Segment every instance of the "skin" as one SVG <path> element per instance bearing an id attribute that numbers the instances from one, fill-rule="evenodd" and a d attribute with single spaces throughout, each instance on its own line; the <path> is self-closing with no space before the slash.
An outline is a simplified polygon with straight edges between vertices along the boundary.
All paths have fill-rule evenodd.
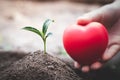
<path id="1" fill-rule="evenodd" d="M 120 5 L 120 0 L 117 0 L 111 4 L 106 5 L 98 9 L 91 12 L 87 13 L 82 16 L 78 18 L 77 23 L 80 24 L 87 24 L 91 22 L 99 22 L 106 26 L 106 29 L 107 27 L 109 34 L 108 32 L 109 36 L 109 43 L 106 50 L 103 55 L 101 60 L 96 62 L 91 65 L 82 65 L 82 66 L 76 62 L 74 62 L 74 64 L 75 68 L 80 69 L 84 72 L 89 72 L 91 70 L 96 70 L 102 67 L 106 61 L 110 60 L 112 57 L 120 51 L 120 7 L 119 3 Z"/>

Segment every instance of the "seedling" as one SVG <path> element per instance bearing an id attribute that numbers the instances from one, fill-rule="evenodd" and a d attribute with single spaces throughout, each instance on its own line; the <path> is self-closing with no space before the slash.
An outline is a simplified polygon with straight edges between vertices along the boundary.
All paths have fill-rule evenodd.
<path id="1" fill-rule="evenodd" d="M 48 27 L 51 22 L 54 22 L 54 20 L 47 19 L 44 23 L 42 27 L 42 30 L 39 30 L 33 27 L 29 26 L 24 27 L 23 29 L 26 30 L 33 32 L 37 34 L 42 38 L 44 45 L 44 54 L 46 54 L 46 40 L 48 36 L 52 35 L 52 33 L 51 32 L 47 33 L 47 31 Z"/>

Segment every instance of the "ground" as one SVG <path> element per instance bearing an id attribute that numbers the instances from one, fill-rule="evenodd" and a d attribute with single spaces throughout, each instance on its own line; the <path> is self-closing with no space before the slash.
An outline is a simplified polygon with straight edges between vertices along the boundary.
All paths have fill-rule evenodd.
<path id="1" fill-rule="evenodd" d="M 0 53 L 1 57 L 0 59 L 1 65 L 3 64 L 3 66 L 1 67 L 0 65 L 0 70 L 2 69 L 2 71 L 0 71 L 0 73 L 1 77 L 0 75 L 0 80 L 22 80 L 20 79 L 25 80 L 84 80 L 76 74 L 74 70 L 73 70 L 62 61 L 59 59 L 48 54 L 44 54 L 44 53 L 40 51 L 36 51 L 36 52 L 29 54 L 31 53 L 24 55 L 20 55 L 25 53 L 17 54 L 19 53 L 14 54 L 16 53 L 6 53 L 4 51 L 4 55 L 3 53 Z M 5 54 L 6 54 L 8 56 L 6 57 Z M 7 58 L 7 59 L 6 61 L 5 57 Z M 6 65 L 3 63 L 7 63 Z M 9 64 L 8 66 L 7 64 L 8 64 Z"/>

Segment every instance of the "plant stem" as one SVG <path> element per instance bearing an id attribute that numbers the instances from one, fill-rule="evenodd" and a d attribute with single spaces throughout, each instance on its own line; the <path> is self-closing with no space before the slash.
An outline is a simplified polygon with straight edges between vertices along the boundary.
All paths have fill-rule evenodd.
<path id="1" fill-rule="evenodd" d="M 46 54 L 46 40 L 44 40 L 44 54 Z"/>

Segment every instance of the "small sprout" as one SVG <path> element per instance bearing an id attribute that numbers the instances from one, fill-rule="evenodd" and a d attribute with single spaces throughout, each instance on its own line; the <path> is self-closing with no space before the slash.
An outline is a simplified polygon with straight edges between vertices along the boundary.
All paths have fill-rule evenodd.
<path id="1" fill-rule="evenodd" d="M 47 19 L 44 23 L 42 27 L 42 31 L 30 26 L 27 26 L 23 28 L 25 30 L 31 31 L 39 35 L 42 39 L 44 44 L 44 54 L 46 54 L 46 40 L 48 36 L 52 35 L 52 33 L 51 32 L 47 33 L 47 30 L 49 25 L 51 22 L 54 22 L 54 20 Z M 47 33 L 47 34 L 46 33 Z"/>

